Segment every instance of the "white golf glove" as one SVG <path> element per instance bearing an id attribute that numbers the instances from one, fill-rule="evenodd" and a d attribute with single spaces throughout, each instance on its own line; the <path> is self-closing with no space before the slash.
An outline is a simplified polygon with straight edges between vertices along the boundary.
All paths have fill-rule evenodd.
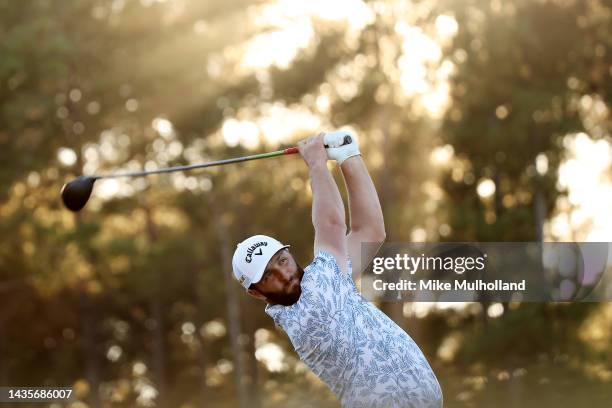
<path id="1" fill-rule="evenodd" d="M 324 144 L 330 147 L 326 148 L 327 155 L 329 160 L 336 160 L 339 165 L 340 165 L 347 159 L 354 156 L 360 155 L 357 137 L 354 133 L 347 131 L 337 131 L 324 134 Z M 351 144 L 341 145 L 344 141 L 345 136 L 351 136 Z"/>

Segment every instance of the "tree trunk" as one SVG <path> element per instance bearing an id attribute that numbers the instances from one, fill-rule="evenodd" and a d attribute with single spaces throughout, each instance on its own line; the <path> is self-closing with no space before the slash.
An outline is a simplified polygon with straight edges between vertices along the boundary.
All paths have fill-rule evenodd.
<path id="1" fill-rule="evenodd" d="M 97 342 L 97 336 L 95 322 L 98 320 L 96 311 L 95 302 L 87 291 L 84 281 L 80 286 L 79 295 L 79 300 L 84 358 L 86 365 L 86 379 L 90 387 L 90 397 L 87 405 L 93 408 L 100 408 L 101 404 L 99 396 L 100 374 L 100 369 Z"/>
<path id="2" fill-rule="evenodd" d="M 5 340 L 6 332 L 5 334 L 4 316 L 0 314 L 0 384 L 9 385 L 8 377 L 7 362 L 5 357 L 7 353 L 5 349 L 6 345 L 5 344 Z"/>
<path id="3" fill-rule="evenodd" d="M 229 232 L 222 219 L 222 214 L 211 194 L 210 205 L 212 209 L 215 229 L 219 240 L 224 279 L 226 288 L 226 299 L 227 315 L 230 339 L 234 358 L 234 368 L 239 407 L 246 408 L 251 406 L 248 396 L 248 383 L 245 377 L 244 359 L 241 341 L 241 328 L 240 311 L 239 306 L 240 302 L 236 295 L 235 288 L 236 284 L 232 276 L 232 255 L 231 250 L 232 246 Z"/>
<path id="4" fill-rule="evenodd" d="M 546 208 L 544 195 L 540 186 L 536 184 L 534 196 L 535 227 L 536 229 L 535 234 L 537 242 L 543 242 L 544 240 L 543 232 L 544 224 L 546 216 Z"/>
<path id="5" fill-rule="evenodd" d="M 149 313 L 154 322 L 153 330 L 153 348 L 152 365 L 154 380 L 158 393 L 156 405 L 159 408 L 164 408 L 166 405 L 166 369 L 165 354 L 163 301 L 160 297 L 161 291 L 162 271 L 156 267 L 152 272 L 154 277 L 154 286 L 149 303 Z M 147 232 L 150 245 L 153 248 L 158 239 L 158 233 L 154 222 L 151 215 L 151 208 L 146 208 L 147 220 Z"/>
<path id="6" fill-rule="evenodd" d="M 82 334 L 83 356 L 85 363 L 86 379 L 90 387 L 90 394 L 89 405 L 93 408 L 101 408 L 101 403 L 99 395 L 100 379 L 100 366 L 97 342 L 97 335 L 95 323 L 98 319 L 95 301 L 88 292 L 87 287 L 87 282 L 82 279 L 78 287 L 79 293 L 79 304 Z M 80 228 L 82 222 L 81 218 L 81 214 L 74 214 L 75 219 L 76 229 Z M 77 165 L 82 166 L 81 157 L 82 156 L 78 155 Z"/>
<path id="7" fill-rule="evenodd" d="M 151 316 L 155 323 L 153 330 L 153 359 L 152 364 L 154 379 L 158 393 L 156 400 L 156 407 L 163 408 L 166 406 L 166 383 L 165 360 L 164 324 L 163 313 L 163 307 L 158 295 L 154 295 L 149 304 Z"/>
<path id="8" fill-rule="evenodd" d="M 247 340 L 244 345 L 245 371 L 245 377 L 248 382 L 248 396 L 250 403 L 250 407 L 255 408 L 259 408 L 261 405 L 258 386 L 258 368 L 257 361 L 255 358 L 255 334 L 257 327 L 253 319 L 247 318 L 245 324 L 245 337 Z M 253 299 L 243 295 L 242 300 L 243 309 L 247 311 L 252 310 L 257 310 L 258 307 L 261 307 L 260 302 L 254 302 Z"/>
<path id="9" fill-rule="evenodd" d="M 205 339 L 201 335 L 200 330 L 206 322 L 202 312 L 205 308 L 202 295 L 200 291 L 200 287 L 198 267 L 194 265 L 193 272 L 191 275 L 193 292 L 193 303 L 198 306 L 196 308 L 195 325 L 197 329 L 195 338 L 198 343 L 198 360 L 201 371 L 200 382 L 199 388 L 200 392 L 201 406 L 203 407 L 207 406 L 208 392 L 206 371 L 208 363 L 207 346 Z"/>

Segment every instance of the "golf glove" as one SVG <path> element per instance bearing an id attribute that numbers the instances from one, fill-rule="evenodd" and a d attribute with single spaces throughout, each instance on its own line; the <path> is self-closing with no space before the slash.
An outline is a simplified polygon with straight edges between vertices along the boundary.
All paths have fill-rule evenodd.
<path id="1" fill-rule="evenodd" d="M 340 166 L 346 159 L 360 154 L 357 137 L 353 132 L 345 131 L 337 131 L 324 134 L 324 144 L 330 147 L 326 148 L 327 154 L 329 160 L 336 160 Z M 352 139 L 350 144 L 342 145 L 344 138 L 347 134 Z"/>

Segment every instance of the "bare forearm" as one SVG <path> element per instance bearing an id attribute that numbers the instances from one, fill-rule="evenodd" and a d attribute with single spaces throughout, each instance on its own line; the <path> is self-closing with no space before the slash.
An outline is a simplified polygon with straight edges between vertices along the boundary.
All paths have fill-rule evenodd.
<path id="1" fill-rule="evenodd" d="M 310 179 L 313 196 L 312 217 L 315 229 L 322 224 L 331 225 L 335 225 L 346 230 L 344 205 L 337 186 L 324 162 L 310 167 Z"/>
<path id="2" fill-rule="evenodd" d="M 347 188 L 349 201 L 350 227 L 352 232 L 359 231 L 370 231 L 374 238 L 384 239 L 385 231 L 383 214 L 377 193 L 374 184 L 364 163 L 360 155 L 349 159 L 344 162 L 341 167 Z"/>

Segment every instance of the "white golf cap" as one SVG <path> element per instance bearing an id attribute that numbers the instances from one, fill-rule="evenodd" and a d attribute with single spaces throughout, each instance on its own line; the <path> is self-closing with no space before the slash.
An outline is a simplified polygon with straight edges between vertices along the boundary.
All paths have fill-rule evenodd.
<path id="1" fill-rule="evenodd" d="M 232 263 L 233 271 L 234 275 L 243 287 L 248 289 L 251 284 L 259 282 L 262 277 L 269 260 L 280 250 L 289 247 L 289 245 L 285 245 L 273 238 L 263 235 L 255 235 L 238 244 L 233 256 Z"/>

